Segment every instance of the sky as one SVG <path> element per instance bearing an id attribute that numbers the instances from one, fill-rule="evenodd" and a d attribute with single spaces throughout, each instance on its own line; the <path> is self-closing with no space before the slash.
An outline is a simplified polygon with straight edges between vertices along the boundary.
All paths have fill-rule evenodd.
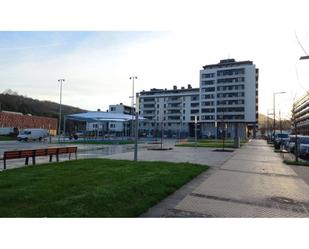
<path id="1" fill-rule="evenodd" d="M 130 12 L 131 5 L 117 6 L 118 2 L 104 7 L 104 17 L 95 9 L 90 13 L 83 11 L 83 5 L 77 2 L 75 14 L 76 25 L 64 18 L 62 11 L 58 16 L 57 21 L 53 18 L 46 22 L 51 14 L 44 8 L 37 17 L 33 14 L 20 26 L 10 23 L 11 17 L 2 9 L 0 13 L 7 19 L 6 26 L 0 26 L 0 77 L 0 91 L 11 89 L 23 95 L 43 100 L 59 101 L 59 86 L 58 79 L 64 78 L 63 91 L 63 104 L 71 105 L 90 110 L 106 110 L 109 104 L 131 104 L 132 83 L 128 77 L 137 76 L 135 91 L 147 90 L 154 88 L 172 88 L 174 84 L 180 87 L 190 84 L 194 87 L 199 87 L 199 71 L 204 65 L 218 63 L 221 59 L 232 58 L 238 61 L 251 60 L 260 69 L 259 88 L 259 110 L 263 113 L 272 112 L 273 100 L 273 92 L 285 91 L 286 94 L 276 95 L 276 108 L 280 109 L 282 117 L 288 117 L 294 99 L 301 97 L 309 88 L 309 60 L 300 61 L 299 57 L 306 54 L 296 40 L 296 35 L 304 48 L 309 54 L 309 31 L 306 1 L 195 1 L 178 1 L 176 5 L 168 1 L 162 6 L 155 3 L 146 4 L 141 1 L 133 0 L 132 5 L 140 8 Z M 110 14 L 113 10 L 122 15 L 120 21 Z M 107 22 L 101 18 L 109 18 L 113 22 Z M 101 22 L 105 25 L 98 26 Z"/>

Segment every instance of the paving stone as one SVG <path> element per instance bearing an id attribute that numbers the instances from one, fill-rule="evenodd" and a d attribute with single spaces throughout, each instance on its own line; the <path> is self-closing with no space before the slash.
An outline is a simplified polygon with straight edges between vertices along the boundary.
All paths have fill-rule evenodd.
<path id="1" fill-rule="evenodd" d="M 209 217 L 227 217 L 234 218 L 245 217 L 249 218 L 260 217 L 270 218 L 275 217 L 284 217 L 282 218 L 291 217 L 308 217 L 308 214 L 301 212 L 296 212 L 290 211 L 274 208 L 263 207 L 254 205 L 250 205 L 225 201 L 202 198 L 191 196 L 187 196 L 174 208 L 180 213 L 179 217 L 182 217 L 180 211 L 186 212 L 190 212 L 194 213 L 194 217 L 205 217 L 205 215 Z M 176 212 L 171 217 L 177 217 Z M 200 216 L 197 215 L 200 214 Z"/>
<path id="2" fill-rule="evenodd" d="M 221 169 L 225 169 L 234 170 L 257 173 L 275 174 L 291 176 L 297 176 L 297 174 L 289 167 L 283 167 L 281 163 L 279 164 L 272 162 L 267 162 L 253 161 L 241 159 L 236 159 L 232 158 L 221 167 Z"/>
<path id="3" fill-rule="evenodd" d="M 273 197 L 284 197 L 303 202 L 309 202 L 309 187 L 302 179 L 282 176 L 272 176 L 257 174 L 243 173 L 241 172 L 217 171 L 212 175 L 197 188 L 192 193 L 214 196 L 236 199 L 243 200 L 261 200 Z"/>

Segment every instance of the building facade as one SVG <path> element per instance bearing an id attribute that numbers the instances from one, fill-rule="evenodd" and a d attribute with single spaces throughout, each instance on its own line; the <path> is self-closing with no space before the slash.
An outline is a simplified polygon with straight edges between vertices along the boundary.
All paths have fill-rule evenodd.
<path id="1" fill-rule="evenodd" d="M 226 137 L 233 137 L 238 134 L 241 137 L 255 136 L 257 128 L 258 120 L 258 70 L 255 66 L 252 61 L 243 61 L 237 62 L 233 59 L 222 60 L 218 63 L 204 66 L 200 73 L 200 115 L 201 133 L 204 135 L 220 137 L 224 131 Z"/>
<path id="2" fill-rule="evenodd" d="M 187 89 L 183 87 L 179 89 L 175 86 L 171 90 L 163 89 L 152 89 L 149 91 L 143 91 L 138 94 L 139 113 L 149 121 L 140 125 L 140 130 L 148 135 L 152 136 L 161 131 L 169 137 L 183 137 L 188 136 L 193 137 L 195 132 L 195 120 L 197 120 L 197 135 L 200 137 L 211 137 L 215 138 L 224 135 L 227 137 L 239 136 L 244 138 L 255 134 L 258 122 L 258 70 L 251 61 L 245 61 L 237 62 L 233 59 L 222 60 L 217 64 L 206 65 L 200 72 L 200 81 L 199 88 L 193 88 L 189 84 Z"/>
<path id="3" fill-rule="evenodd" d="M 87 122 L 86 125 L 86 131 L 91 132 L 98 133 L 96 134 L 108 133 L 112 133 L 116 135 L 123 136 L 130 136 L 131 134 L 131 123 L 133 122 L 125 122 L 110 121 L 106 122 Z M 109 105 L 109 108 L 107 112 L 111 113 L 130 114 L 132 115 L 132 119 L 134 119 L 135 108 L 129 107 L 131 106 L 124 105 L 122 103 L 114 105 Z"/>
<path id="4" fill-rule="evenodd" d="M 294 113 L 296 124 L 297 122 L 297 130 L 298 134 L 307 135 L 309 135 L 309 93 L 307 92 L 306 94 L 294 103 L 294 109 L 295 115 Z"/>
<path id="5" fill-rule="evenodd" d="M 28 128 L 42 128 L 48 130 L 52 135 L 56 135 L 57 130 L 58 126 L 58 119 L 56 118 L 44 117 L 40 116 L 24 115 L 22 113 L 10 112 L 9 112 L 4 111 L 0 112 L 0 127 L 5 127 L 16 128 L 20 130 Z"/>
<path id="6" fill-rule="evenodd" d="M 143 122 L 139 126 L 140 133 L 150 136 L 157 136 L 162 132 L 169 137 L 179 137 L 190 136 L 190 130 L 192 133 L 193 129 L 195 116 L 199 116 L 199 88 L 193 88 L 189 84 L 187 88 L 183 87 L 179 89 L 175 85 L 172 90 L 162 89 L 152 89 L 149 91 L 142 91 L 137 96 L 139 114 L 148 120 Z"/>

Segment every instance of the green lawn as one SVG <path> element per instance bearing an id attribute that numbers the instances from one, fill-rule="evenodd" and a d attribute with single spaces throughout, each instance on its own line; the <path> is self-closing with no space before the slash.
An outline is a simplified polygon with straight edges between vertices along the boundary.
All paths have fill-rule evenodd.
<path id="1" fill-rule="evenodd" d="M 190 142 L 186 143 L 177 144 L 174 146 L 183 147 L 193 147 L 197 146 L 197 147 L 214 148 L 222 148 L 222 141 L 221 143 L 219 142 L 204 143 L 200 143 L 198 142 L 195 146 L 195 143 L 193 142 Z M 230 143 L 225 143 L 224 147 L 227 148 L 233 148 L 234 146 L 234 144 Z"/>
<path id="2" fill-rule="evenodd" d="M 0 135 L 0 141 L 7 141 L 16 140 L 16 137 L 10 136 Z"/>
<path id="3" fill-rule="evenodd" d="M 108 145 L 117 144 L 132 144 L 135 142 L 131 140 L 125 140 L 109 141 L 103 141 L 97 140 L 99 141 L 93 140 L 83 140 L 77 141 L 71 140 L 73 141 L 63 142 L 59 142 L 62 144 L 97 144 L 101 145 L 100 144 L 104 145 L 104 144 Z"/>
<path id="4" fill-rule="evenodd" d="M 182 163 L 154 162 L 137 162 L 121 160 L 95 159 L 84 159 L 34 166 L 8 170 L 0 172 L 0 217 L 134 217 L 138 216 L 202 172 L 209 167 L 194 164 Z"/>
<path id="5" fill-rule="evenodd" d="M 195 142 L 188 142 L 176 144 L 175 146 L 184 147 L 193 147 L 197 146 L 197 147 L 216 148 L 222 148 L 222 140 L 208 139 L 202 139 L 198 140 L 196 145 L 195 146 Z M 234 141 L 232 140 L 226 140 L 225 143 L 224 147 L 227 148 L 234 148 Z M 246 140 L 241 140 L 240 145 L 242 145 L 246 143 Z"/>

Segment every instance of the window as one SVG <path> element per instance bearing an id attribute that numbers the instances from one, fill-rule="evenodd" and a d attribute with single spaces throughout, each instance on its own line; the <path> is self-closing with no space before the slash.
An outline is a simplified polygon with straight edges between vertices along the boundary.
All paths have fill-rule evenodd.
<path id="1" fill-rule="evenodd" d="M 211 92 L 215 91 L 215 87 L 207 87 L 206 89 L 205 87 L 205 92 Z"/>
<path id="2" fill-rule="evenodd" d="M 195 101 L 199 100 L 199 96 L 191 96 L 191 101 Z"/>
<path id="3" fill-rule="evenodd" d="M 221 76 L 236 75 L 244 74 L 245 72 L 245 68 L 241 68 L 239 69 L 235 69 L 219 70 L 217 72 L 217 76 Z"/>
<path id="4" fill-rule="evenodd" d="M 191 114 L 195 114 L 199 113 L 199 112 L 198 108 L 197 110 L 191 110 Z"/>
<path id="5" fill-rule="evenodd" d="M 203 74 L 202 73 L 201 78 L 211 78 L 215 77 L 215 73 L 205 73 L 207 74 Z"/>
<path id="6" fill-rule="evenodd" d="M 198 107 L 199 105 L 199 103 L 191 103 L 191 107 Z"/>
<path id="7" fill-rule="evenodd" d="M 202 81 L 201 84 L 204 85 L 212 85 L 216 82 L 213 80 L 204 80 L 206 81 Z"/>

